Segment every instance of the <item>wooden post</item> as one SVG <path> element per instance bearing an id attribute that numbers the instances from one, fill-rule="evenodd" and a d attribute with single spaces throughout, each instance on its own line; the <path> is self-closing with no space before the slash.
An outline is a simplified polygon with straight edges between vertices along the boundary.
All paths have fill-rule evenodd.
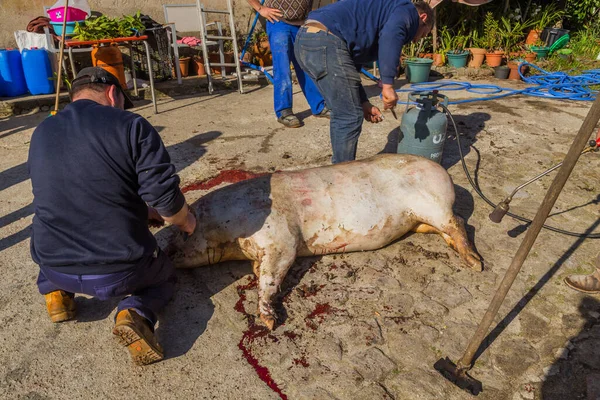
<path id="1" fill-rule="evenodd" d="M 51 112 L 51 115 L 55 115 L 58 111 L 60 98 L 60 89 L 62 81 L 62 74 L 64 53 L 64 49 L 66 37 L 66 21 L 68 9 L 69 0 L 66 0 L 64 10 L 63 16 L 62 33 L 59 55 L 59 59 L 56 90 L 55 105 L 53 112 Z"/>
<path id="2" fill-rule="evenodd" d="M 433 10 L 433 16 L 434 14 L 433 20 L 434 18 L 432 30 L 433 44 L 433 49 L 434 55 L 437 51 L 437 10 L 435 7 Z"/>

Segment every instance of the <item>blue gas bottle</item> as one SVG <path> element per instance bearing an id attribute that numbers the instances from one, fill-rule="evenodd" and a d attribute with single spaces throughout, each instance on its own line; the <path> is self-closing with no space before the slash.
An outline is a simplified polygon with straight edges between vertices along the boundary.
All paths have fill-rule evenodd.
<path id="1" fill-rule="evenodd" d="M 22 66 L 21 55 L 18 50 L 8 49 L 0 52 L 0 85 L 3 96 L 14 97 L 27 93 L 27 87 Z"/>
<path id="2" fill-rule="evenodd" d="M 54 84 L 52 78 L 52 69 L 47 51 L 43 49 L 32 48 L 34 49 L 24 49 L 21 55 L 24 74 L 27 86 L 31 95 L 48 94 L 54 93 Z"/>

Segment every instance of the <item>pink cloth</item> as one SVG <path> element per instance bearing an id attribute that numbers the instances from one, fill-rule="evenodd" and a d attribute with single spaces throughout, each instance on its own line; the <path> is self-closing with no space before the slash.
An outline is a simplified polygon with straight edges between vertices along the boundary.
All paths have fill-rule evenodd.
<path id="1" fill-rule="evenodd" d="M 201 40 L 195 37 L 184 37 L 181 39 L 177 40 L 177 43 L 180 44 L 184 44 L 190 46 L 200 46 L 201 44 Z"/>

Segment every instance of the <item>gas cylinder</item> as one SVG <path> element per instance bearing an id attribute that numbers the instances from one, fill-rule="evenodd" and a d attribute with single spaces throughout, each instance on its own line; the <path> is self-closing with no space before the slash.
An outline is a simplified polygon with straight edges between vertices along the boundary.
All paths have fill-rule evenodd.
<path id="1" fill-rule="evenodd" d="M 93 66 L 97 66 L 102 68 L 114 75 L 118 79 L 121 84 L 122 88 L 126 89 L 126 85 L 123 60 L 122 54 L 116 44 L 112 44 L 109 46 L 104 46 L 96 47 L 92 50 L 91 55 Z"/>
<path id="2" fill-rule="evenodd" d="M 408 104 L 401 121 L 398 148 L 397 152 L 403 154 L 413 154 L 428 158 L 438 163 L 441 163 L 443 153 L 444 143 L 446 139 L 447 121 L 446 115 L 438 109 L 440 103 L 447 107 L 448 99 L 446 96 L 438 94 L 436 90 L 431 92 L 411 92 L 408 97 Z"/>

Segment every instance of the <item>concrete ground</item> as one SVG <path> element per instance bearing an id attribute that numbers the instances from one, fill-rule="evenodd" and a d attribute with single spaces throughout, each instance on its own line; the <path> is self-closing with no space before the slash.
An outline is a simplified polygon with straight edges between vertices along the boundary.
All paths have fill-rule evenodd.
<path id="1" fill-rule="evenodd" d="M 0 365 L 0 398 L 47 399 L 73 398 L 222 399 L 464 399 L 472 397 L 443 379 L 432 367 L 442 355 L 458 361 L 522 239 L 526 226 L 507 216 L 499 225 L 489 222 L 490 207 L 470 187 L 460 164 L 455 138 L 447 140 L 443 164 L 456 182 L 456 212 L 467 220 L 469 234 L 486 263 L 481 274 L 463 268 L 457 255 L 437 236 L 414 234 L 378 251 L 298 259 L 286 280 L 281 297 L 287 320 L 270 335 L 252 321 L 257 299 L 249 262 L 232 262 L 179 273 L 177 296 L 161 316 L 158 334 L 166 350 L 166 360 L 143 368 L 134 366 L 110 335 L 116 302 L 102 302 L 83 296 L 77 297 L 78 315 L 76 321 L 55 325 L 50 322 L 35 284 L 38 269 L 29 256 L 32 193 L 26 165 L 30 134 L 46 116 L 45 112 L 0 120 Z M 470 372 L 484 384 L 480 399 L 596 399 L 600 362 L 600 303 L 597 298 L 569 290 L 561 281 L 567 274 L 592 272 L 598 242 L 543 230 L 497 317 L 485 349 Z M 215 177 L 223 170 L 265 172 L 328 165 L 331 156 L 327 121 L 311 117 L 306 103 L 296 86 L 295 109 L 307 125 L 301 129 L 284 129 L 272 116 L 272 87 L 254 88 L 250 95 L 231 92 L 160 101 L 158 115 L 153 115 L 149 104 L 136 109 L 159 130 L 185 185 Z M 497 203 L 519 184 L 562 159 L 591 104 L 518 97 L 451 107 L 461 131 L 467 165 L 485 194 Z M 598 157 L 594 154 L 582 157 L 555 208 L 549 224 L 579 232 L 598 232 Z M 399 123 L 388 113 L 383 124 L 365 124 L 359 147 L 358 159 L 394 149 Z M 511 211 L 532 217 L 552 179 L 547 177 L 523 190 L 511 203 Z M 207 192 L 199 190 L 186 193 L 191 202 Z M 448 92 L 453 99 L 473 96 L 458 92 Z"/>

